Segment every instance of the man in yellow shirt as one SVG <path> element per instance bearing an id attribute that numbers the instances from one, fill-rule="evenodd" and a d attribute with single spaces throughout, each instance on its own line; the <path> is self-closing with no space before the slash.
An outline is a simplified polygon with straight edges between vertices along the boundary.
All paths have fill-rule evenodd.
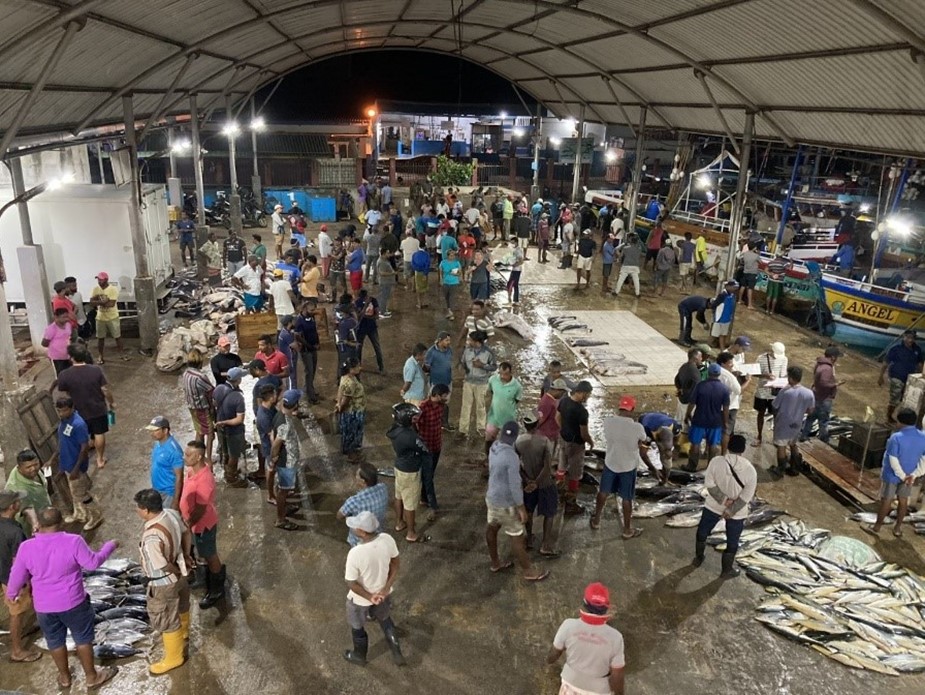
<path id="1" fill-rule="evenodd" d="M 706 274 L 706 263 L 708 258 L 707 247 L 707 243 L 705 237 L 699 233 L 695 242 L 695 247 L 694 256 L 695 266 L 694 285 L 698 284 L 700 280 L 700 276 Z"/>
<path id="2" fill-rule="evenodd" d="M 117 348 L 122 355 L 122 359 L 129 359 L 124 354 L 124 348 L 121 336 L 120 319 L 117 304 L 119 289 L 109 283 L 109 275 L 105 272 L 100 272 L 96 277 L 98 284 L 91 293 L 90 302 L 97 309 L 96 324 L 96 331 L 98 340 L 99 364 L 104 364 L 104 347 L 106 338 L 111 337 L 115 340 Z"/>

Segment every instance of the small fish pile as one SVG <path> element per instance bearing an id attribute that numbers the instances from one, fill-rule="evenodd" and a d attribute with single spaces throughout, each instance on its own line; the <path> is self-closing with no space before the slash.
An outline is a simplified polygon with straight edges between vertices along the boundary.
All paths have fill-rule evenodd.
<path id="1" fill-rule="evenodd" d="M 585 339 L 571 339 L 567 342 L 573 347 L 580 347 L 579 352 L 587 359 L 590 369 L 593 373 L 605 376 L 634 375 L 646 374 L 648 370 L 647 365 L 629 360 L 622 354 L 611 352 L 605 349 L 596 348 L 600 343 Z"/>
<path id="2" fill-rule="evenodd" d="M 150 629 L 146 607 L 145 584 L 147 580 L 138 564 L 123 558 L 110 558 L 96 570 L 84 572 L 84 586 L 90 598 L 91 607 L 95 615 L 95 631 L 94 654 L 99 659 L 111 659 L 124 658 L 140 654 L 144 651 L 135 645 L 147 639 Z M 46 640 L 42 638 L 36 641 L 36 646 L 44 650 L 49 649 Z M 69 633 L 65 645 L 72 652 L 76 646 Z"/>
<path id="3" fill-rule="evenodd" d="M 763 585 L 775 596 L 759 605 L 756 619 L 770 629 L 788 638 L 809 646 L 822 654 L 847 666 L 892 675 L 925 672 L 925 579 L 897 565 L 879 560 L 870 548 L 853 539 L 833 538 L 827 529 L 809 528 L 801 521 L 780 522 L 760 530 L 746 530 L 742 535 L 737 560 L 750 579 Z M 855 545 L 865 549 L 863 561 L 853 560 L 850 553 L 832 551 L 847 545 Z M 715 533 L 708 538 L 708 543 L 722 551 L 726 536 Z"/>
<path id="4" fill-rule="evenodd" d="M 591 334 L 592 330 L 585 323 L 578 323 L 577 317 L 573 316 L 566 316 L 554 316 L 547 319 L 548 324 L 554 329 L 560 332 L 576 330 L 581 330 Z"/>

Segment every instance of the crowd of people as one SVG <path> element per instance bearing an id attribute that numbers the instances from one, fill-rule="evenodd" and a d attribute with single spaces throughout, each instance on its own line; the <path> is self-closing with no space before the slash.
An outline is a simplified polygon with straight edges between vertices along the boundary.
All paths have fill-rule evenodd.
<path id="1" fill-rule="evenodd" d="M 391 615 L 391 593 L 400 573 L 398 535 L 411 545 L 430 541 L 427 529 L 441 518 L 437 465 L 449 442 L 478 452 L 485 479 L 487 566 L 495 574 L 517 567 L 524 582 L 536 583 L 551 576 L 543 562 L 559 555 L 556 517 L 583 513 L 578 501 L 588 454 L 599 454 L 604 466 L 588 525 L 599 532 L 608 498 L 619 497 L 620 537 L 627 542 L 643 534 L 632 520 L 637 474 L 642 469 L 666 484 L 675 457 L 686 458 L 685 470 L 700 470 L 706 448 L 706 504 L 694 541 L 694 566 L 703 563 L 706 537 L 720 519 L 726 519 L 727 545 L 721 559 L 721 577 L 735 578 L 737 545 L 758 478 L 737 418 L 744 389 L 755 379 L 756 447 L 762 444 L 765 418 L 773 413 L 774 479 L 798 471 L 797 443 L 817 426 L 823 441 L 839 381 L 833 372 L 841 351 L 829 347 L 815 365 L 811 389 L 803 385 L 804 369 L 788 363 L 784 344 L 775 341 L 756 357 L 757 372 L 744 370 L 750 338 L 729 338 L 736 305 L 752 306 L 754 247 L 742 248 L 742 286 L 731 279 L 714 299 L 691 293 L 679 303 L 680 343 L 691 348 L 675 379 L 677 406 L 675 413 L 638 412 L 634 395 L 620 395 L 617 412 L 592 424 L 587 402 L 595 389 L 589 380 L 571 380 L 553 360 L 535 393 L 496 348 L 499 337 L 490 310 L 492 272 L 505 267 L 508 304 L 520 303 L 519 277 L 526 262 L 545 264 L 556 245 L 561 268 L 575 268 L 577 287 L 591 287 L 594 257 L 602 256 L 602 290 L 618 296 L 629 279 L 638 298 L 650 261 L 652 293 L 662 296 L 677 265 L 680 291 L 687 294 L 706 271 L 706 243 L 688 235 L 675 247 L 657 220 L 645 243 L 625 223 L 624 214 L 606 209 L 594 221 L 587 206 L 552 208 L 543 201 L 500 192 L 490 204 L 478 189 L 466 200 L 460 191 L 419 183 L 411 192 L 416 214 L 399 213 L 391 188 L 384 181 L 363 182 L 358 192 L 360 227 L 349 222 L 334 234 L 323 224 L 314 240 L 279 205 L 271 218 L 275 264 L 257 233 L 250 248 L 232 231 L 220 246 L 213 233 L 198 250 L 211 282 L 227 281 L 242 292 L 245 312 L 269 311 L 277 317 L 277 332 L 262 336 L 252 357 L 244 359 L 229 336 L 220 336 L 213 356 L 191 349 L 180 381 L 195 437 L 184 446 L 175 439 L 169 418 L 156 414 L 146 427 L 152 438 L 150 486 L 133 497 L 141 521 L 140 558 L 147 580 L 150 623 L 162 636 L 164 657 L 149 667 L 156 676 L 184 663 L 190 623 L 190 588 L 202 588 L 201 610 L 210 609 L 225 598 L 226 570 L 218 554 L 215 464 L 220 466 L 226 496 L 261 485 L 280 531 L 296 531 L 304 485 L 299 473 L 308 455 L 299 439 L 305 410 L 323 401 L 315 383 L 327 303 L 334 304 L 333 346 L 337 367 L 337 383 L 325 383 L 333 410 L 331 420 L 356 488 L 336 514 L 346 525 L 346 614 L 353 644 L 343 655 L 350 664 L 365 664 L 370 650 L 366 622 L 378 622 L 395 664 L 406 663 Z M 93 613 L 80 583 L 81 571 L 97 569 L 117 547 L 111 541 L 95 552 L 65 526 L 90 531 L 103 523 L 103 512 L 92 491 L 92 472 L 106 466 L 106 434 L 115 417 L 114 393 L 103 371 L 105 340 L 112 337 L 124 359 L 115 287 L 99 272 L 88 312 L 72 277 L 55 286 L 54 320 L 44 338 L 55 372 L 58 451 L 51 463 L 54 504 L 40 476 L 37 453 L 23 451 L 0 499 L 0 578 L 11 614 L 12 660 L 34 661 L 40 653 L 23 645 L 23 624 L 34 609 L 64 688 L 72 682 L 63 637 L 70 630 L 90 689 L 115 676 L 115 671 L 93 666 Z M 413 346 L 394 382 L 396 402 L 386 437 L 394 450 L 392 493 L 364 454 L 369 383 L 363 378 L 363 351 L 368 340 L 380 374 L 386 373 L 378 322 L 432 301 L 431 275 L 435 275 L 446 320 L 460 324 L 458 335 L 442 329 Z M 623 636 L 609 625 L 611 604 L 608 587 L 595 582 L 586 588 L 578 617 L 561 623 L 547 659 L 552 664 L 565 654 L 562 693 L 623 693 Z M 902 408 L 896 418 L 903 427 L 885 496 L 902 496 L 903 486 L 923 472 L 909 466 L 921 443 Z M 923 365 L 913 334 L 888 355 L 882 378 L 889 374 L 891 416 L 909 375 Z M 709 332 L 719 350 L 692 344 L 693 319 Z M 194 262 L 188 224 L 179 230 L 183 262 Z M 451 422 L 450 403 L 461 383 L 459 419 Z M 255 443 L 258 467 L 247 471 L 246 453 Z M 96 364 L 85 341 L 95 331 L 98 338 Z M 499 539 L 507 537 L 513 560 L 505 560 Z M 256 442 L 247 442 L 247 423 L 253 421 Z M 246 397 L 241 385 L 248 377 L 253 385 Z M 879 533 L 883 514 L 869 530 Z"/>

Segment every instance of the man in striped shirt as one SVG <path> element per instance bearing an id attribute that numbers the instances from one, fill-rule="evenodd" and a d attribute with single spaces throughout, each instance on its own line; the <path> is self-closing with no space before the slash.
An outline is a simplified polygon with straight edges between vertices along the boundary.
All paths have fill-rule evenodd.
<path id="1" fill-rule="evenodd" d="M 199 350 L 194 348 L 187 355 L 187 368 L 181 376 L 181 382 L 187 406 L 190 412 L 197 439 L 205 443 L 209 459 L 211 460 L 214 435 L 214 407 L 212 401 L 214 387 L 203 368 L 203 355 Z"/>
<path id="2" fill-rule="evenodd" d="M 190 555 L 191 535 L 177 511 L 163 508 L 163 501 L 159 491 L 152 489 L 138 491 L 134 497 L 138 516 L 145 521 L 139 546 L 142 567 L 149 580 L 147 587 L 147 609 L 151 626 L 162 633 L 164 648 L 164 658 L 148 667 L 152 675 L 160 675 L 184 664 L 184 643 L 187 638 L 189 626 L 190 594 L 186 578 L 188 564 L 186 560 Z"/>

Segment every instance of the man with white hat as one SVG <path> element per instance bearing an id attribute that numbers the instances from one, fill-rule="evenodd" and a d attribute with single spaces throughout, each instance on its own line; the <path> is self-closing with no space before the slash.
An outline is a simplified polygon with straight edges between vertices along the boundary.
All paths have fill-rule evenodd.
<path id="1" fill-rule="evenodd" d="M 547 664 L 555 664 L 564 653 L 567 660 L 562 670 L 560 695 L 585 695 L 593 693 L 624 695 L 624 642 L 621 633 L 607 624 L 612 615 L 609 591 L 605 585 L 596 582 L 586 586 L 579 617 L 566 619 L 557 632 L 547 658 Z"/>
<path id="2" fill-rule="evenodd" d="M 395 626 L 390 616 L 392 587 L 396 579 L 400 564 L 398 547 L 390 534 L 380 532 L 378 519 L 372 512 L 364 510 L 346 519 L 346 524 L 360 540 L 348 553 L 346 561 L 345 578 L 349 590 L 346 603 L 347 621 L 352 633 L 353 649 L 344 651 L 344 658 L 349 662 L 360 665 L 366 665 L 369 641 L 364 625 L 369 618 L 378 622 L 384 634 L 395 664 L 401 666 L 405 663 L 395 631 Z"/>
<path id="3" fill-rule="evenodd" d="M 752 446 L 760 446 L 762 442 L 763 429 L 766 415 L 771 412 L 771 408 L 774 398 L 781 389 L 771 389 L 768 385 L 771 381 L 787 378 L 788 359 L 785 352 L 785 345 L 779 341 L 770 344 L 770 351 L 759 355 L 757 361 L 760 370 L 760 374 L 753 402 L 757 415 L 757 436 Z"/>

